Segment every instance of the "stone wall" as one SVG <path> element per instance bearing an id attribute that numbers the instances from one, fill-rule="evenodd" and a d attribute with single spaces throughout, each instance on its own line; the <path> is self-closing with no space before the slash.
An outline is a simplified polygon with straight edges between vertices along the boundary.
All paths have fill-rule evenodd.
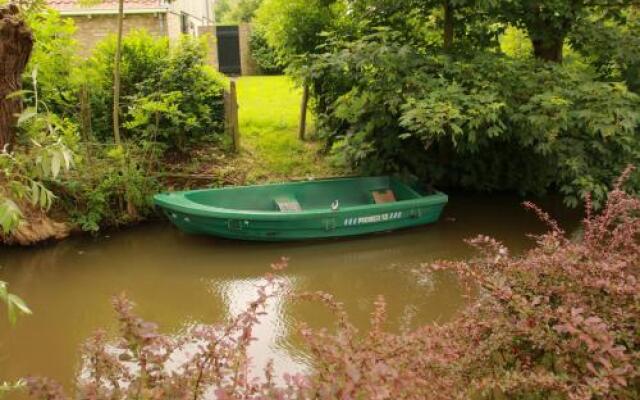
<path id="1" fill-rule="evenodd" d="M 216 71 L 219 70 L 218 47 L 217 49 L 216 31 L 215 26 L 199 26 L 198 29 L 198 37 L 205 37 L 207 42 L 208 47 L 208 51 L 207 60 L 208 64 L 215 68 Z"/>
<path id="2" fill-rule="evenodd" d="M 172 43 L 179 39 L 182 35 L 181 16 L 178 14 L 172 12 L 166 13 L 167 28 L 166 33 Z"/>
<path id="3" fill-rule="evenodd" d="M 94 15 L 92 16 L 71 16 L 77 28 L 75 38 L 79 44 L 79 52 L 81 56 L 86 57 L 90 55 L 96 44 L 108 36 L 117 32 L 117 15 Z M 159 37 L 167 36 L 167 25 L 166 14 L 162 13 L 156 14 L 126 14 L 123 25 L 123 30 L 125 35 L 133 30 L 138 30 L 143 29 L 149 32 L 152 36 Z"/>
<path id="4" fill-rule="evenodd" d="M 250 47 L 251 29 L 251 25 L 248 23 L 241 23 L 239 26 L 239 35 L 240 51 L 241 67 L 242 75 L 254 75 L 258 74 L 258 68 L 257 64 L 253 58 Z"/>

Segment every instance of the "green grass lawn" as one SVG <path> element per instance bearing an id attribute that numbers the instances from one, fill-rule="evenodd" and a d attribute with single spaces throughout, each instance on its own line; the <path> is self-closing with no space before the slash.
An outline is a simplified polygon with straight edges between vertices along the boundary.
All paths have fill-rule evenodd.
<path id="1" fill-rule="evenodd" d="M 301 89 L 296 87 L 289 78 L 282 76 L 253 76 L 251 77 L 242 77 L 237 80 L 241 142 L 241 161 L 248 163 L 246 182 L 274 181 L 298 178 L 328 176 L 334 174 L 326 161 L 317 153 L 321 145 L 312 141 L 300 142 L 297 137 Z M 309 113 L 307 136 L 313 134 L 313 119 Z"/>

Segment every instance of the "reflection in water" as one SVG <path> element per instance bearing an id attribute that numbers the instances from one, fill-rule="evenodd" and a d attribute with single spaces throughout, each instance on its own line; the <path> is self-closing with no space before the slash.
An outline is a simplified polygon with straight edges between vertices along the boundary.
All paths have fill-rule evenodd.
<path id="1" fill-rule="evenodd" d="M 260 374 L 269 361 L 273 362 L 274 369 L 277 378 L 286 372 L 291 373 L 301 373 L 307 371 L 308 361 L 289 346 L 285 339 L 294 332 L 290 332 L 292 327 L 285 314 L 285 302 L 284 293 L 280 292 L 268 300 L 265 307 L 266 315 L 259 316 L 259 323 L 254 327 L 253 334 L 256 339 L 250 346 L 249 350 L 254 368 L 253 373 Z M 230 316 L 236 316 L 246 310 L 251 302 L 258 298 L 257 287 L 266 284 L 266 279 L 228 281 L 217 285 L 227 307 L 227 311 Z M 295 286 L 293 281 L 288 285 Z"/>
<path id="2" fill-rule="evenodd" d="M 26 300 L 34 312 L 33 316 L 22 319 L 15 329 L 10 329 L 4 318 L 0 318 L 0 380 L 17 378 L 29 374 L 46 375 L 69 385 L 77 365 L 77 351 L 80 343 L 98 328 L 116 329 L 109 299 L 124 290 L 139 306 L 136 310 L 143 318 L 158 322 L 164 332 L 177 333 L 191 324 L 219 322 L 241 309 L 255 294 L 255 285 L 269 268 L 270 263 L 283 256 L 290 257 L 290 266 L 284 273 L 295 290 L 322 290 L 333 294 L 344 303 L 356 326 L 366 330 L 373 302 L 380 293 L 388 302 L 389 329 L 396 329 L 403 324 L 415 325 L 450 319 L 464 303 L 455 276 L 441 271 L 426 279 L 418 279 L 411 271 L 422 263 L 441 258 L 460 258 L 470 256 L 471 250 L 462 240 L 483 232 L 505 242 L 515 251 L 521 251 L 531 244 L 525 233 L 541 232 L 543 225 L 521 208 L 516 197 L 468 197 L 454 195 L 441 222 L 417 229 L 351 239 L 296 243 L 248 243 L 184 235 L 167 224 L 151 224 L 96 238 L 79 237 L 57 244 L 31 249 L 0 248 L 0 280 L 10 281 L 11 289 Z M 260 365 L 272 358 L 278 370 L 301 371 L 310 365 L 294 331 L 298 322 L 305 321 L 312 327 L 330 326 L 334 320 L 328 311 L 316 304 L 292 303 L 285 297 L 269 305 L 269 314 L 254 331 L 259 339 L 251 349 L 251 355 Z M 553 211 L 561 210 L 554 201 L 547 201 L 544 207 Z M 563 211 L 565 224 L 578 218 Z"/>

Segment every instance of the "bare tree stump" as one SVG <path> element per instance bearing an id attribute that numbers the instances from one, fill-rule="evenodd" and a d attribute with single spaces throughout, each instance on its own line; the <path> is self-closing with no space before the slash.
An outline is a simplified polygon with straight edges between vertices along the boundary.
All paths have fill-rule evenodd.
<path id="1" fill-rule="evenodd" d="M 19 8 L 14 3 L 4 7 L 0 7 L 0 149 L 13 145 L 15 138 L 15 129 L 16 115 L 22 110 L 22 102 L 19 97 L 7 98 L 7 96 L 21 89 L 21 76 L 29 60 L 33 48 L 34 40 L 30 29 L 21 17 Z"/>

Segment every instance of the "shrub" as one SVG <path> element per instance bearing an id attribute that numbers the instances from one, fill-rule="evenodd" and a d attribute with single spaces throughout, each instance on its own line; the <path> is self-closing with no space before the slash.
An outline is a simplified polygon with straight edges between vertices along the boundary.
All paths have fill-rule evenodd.
<path id="1" fill-rule="evenodd" d="M 157 178 L 151 171 L 157 169 L 153 161 L 158 157 L 152 153 L 153 149 L 144 149 L 128 143 L 126 147 L 108 148 L 86 149 L 82 159 L 78 160 L 78 173 L 70 174 L 58 187 L 62 207 L 72 223 L 83 231 L 96 232 L 105 227 L 114 227 L 137 222 L 153 213 L 152 195 L 161 189 Z"/>
<path id="2" fill-rule="evenodd" d="M 226 84 L 224 77 L 210 67 L 205 65 L 206 49 L 204 41 L 197 41 L 185 35 L 177 46 L 173 47 L 156 82 L 149 82 L 148 87 L 141 86 L 139 94 L 133 98 L 128 117 L 129 122 L 124 125 L 131 130 L 143 127 L 147 128 L 140 131 L 136 139 L 159 141 L 172 150 L 184 151 L 187 146 L 218 139 L 224 128 L 224 114 L 223 91 Z M 149 136 L 149 127 L 153 127 L 153 137 Z"/>
<path id="3" fill-rule="evenodd" d="M 62 172 L 67 172 L 73 165 L 75 149 L 78 141 L 77 126 L 72 122 L 49 111 L 46 103 L 38 100 L 37 73 L 33 73 L 32 90 L 22 90 L 31 97 L 34 105 L 25 109 L 17 119 L 18 134 L 16 146 L 10 151 L 5 148 L 0 151 L 0 242 L 28 244 L 39 240 L 38 229 L 33 228 L 22 231 L 25 222 L 32 223 L 37 220 L 41 226 L 47 226 L 40 241 L 58 234 L 62 235 L 64 229 L 46 219 L 46 213 L 51 207 L 56 197 L 51 189 L 52 185 L 58 182 Z"/>
<path id="4" fill-rule="evenodd" d="M 514 190 L 526 193 L 542 193 L 550 189 L 562 192 L 568 205 L 576 206 L 585 193 L 593 193 L 594 205 L 601 206 L 614 175 L 627 164 L 640 162 L 640 143 L 637 139 L 640 122 L 640 96 L 630 92 L 623 83 L 599 81 L 589 69 L 580 66 L 551 64 L 529 59 L 516 59 L 498 54 L 473 53 L 469 56 L 425 54 L 413 46 L 397 44 L 398 33 L 384 32 L 349 42 L 335 41 L 324 55 L 315 56 L 311 66 L 301 68 L 301 74 L 311 81 L 317 108 L 319 130 L 334 146 L 335 154 L 351 168 L 367 173 L 407 173 L 438 185 L 485 190 Z M 640 189 L 640 179 L 636 173 L 631 179 L 630 187 Z"/>
<path id="5" fill-rule="evenodd" d="M 152 84 L 158 81 L 163 68 L 166 65 L 169 53 L 168 39 L 156 39 L 152 37 L 145 31 L 135 31 L 124 37 L 122 47 L 121 84 L 122 112 L 125 113 L 132 101 L 145 87 L 148 92 Z M 98 44 L 83 71 L 89 84 L 92 113 L 92 129 L 95 136 L 101 141 L 110 140 L 112 133 L 113 79 L 113 68 L 116 42 L 115 37 L 109 37 Z"/>
<path id="6" fill-rule="evenodd" d="M 282 74 L 285 71 L 282 63 L 279 59 L 274 48 L 269 45 L 263 32 L 258 28 L 254 28 L 251 33 L 250 44 L 251 53 L 259 68 L 260 73 L 268 75 Z"/>
<path id="7" fill-rule="evenodd" d="M 640 94 L 640 34 L 640 11 L 636 8 L 628 8 L 616 13 L 597 13 L 580 20 L 570 36 L 571 45 L 593 65 L 603 79 L 618 80 L 624 80 L 632 91 Z"/>
<path id="8" fill-rule="evenodd" d="M 429 274 L 442 268 L 456 272 L 473 300 L 459 317 L 449 323 L 392 333 L 385 330 L 385 299 L 375 301 L 369 332 L 357 332 L 341 304 L 326 292 L 291 294 L 300 301 L 315 301 L 325 304 L 337 317 L 335 329 L 312 330 L 303 324 L 299 330 L 314 362 L 311 374 L 285 377 L 278 385 L 269 365 L 262 379 L 253 374 L 246 354 L 252 331 L 268 300 L 278 291 L 288 290 L 283 279 L 269 275 L 246 311 L 221 326 L 198 326 L 177 338 L 158 333 L 156 326 L 133 315 L 131 303 L 120 296 L 113 301 L 119 319 L 121 336 L 117 346 L 110 346 L 102 331 L 91 338 L 83 348 L 84 363 L 76 397 L 100 399 L 123 398 L 205 398 L 208 394 L 220 399 L 339 399 L 471 399 L 631 399 L 640 396 L 640 262 L 640 199 L 623 192 L 622 186 L 632 169 L 628 170 L 610 192 L 602 213 L 594 214 L 589 199 L 580 237 L 571 240 L 547 214 L 527 203 L 549 226 L 549 232 L 536 237 L 536 246 L 520 256 L 512 256 L 502 244 L 482 235 L 468 242 L 479 249 L 479 257 L 466 261 L 428 264 L 417 274 Z M 49 380 L 31 378 L 27 381 L 32 394 L 41 399 L 64 399 L 60 386 Z M 285 266 L 286 260 L 273 266 L 278 270 Z"/>
<path id="9" fill-rule="evenodd" d="M 204 42 L 184 36 L 177 46 L 170 48 L 166 39 L 155 39 L 142 30 L 128 35 L 123 42 L 122 87 L 122 111 L 125 116 L 123 125 L 126 136 L 136 141 L 159 141 L 165 148 L 175 151 L 184 151 L 187 145 L 214 139 L 222 132 L 224 118 L 223 99 L 224 78 L 205 64 L 206 50 Z M 98 46 L 87 67 L 91 83 L 91 96 L 93 117 L 93 126 L 96 136 L 102 141 L 110 141 L 111 129 L 112 70 L 116 39 L 110 38 Z"/>
<path id="10" fill-rule="evenodd" d="M 81 80 L 75 80 L 75 71 L 80 63 L 76 55 L 78 49 L 77 44 L 73 37 L 76 29 L 71 19 L 61 17 L 59 13 L 50 9 L 45 9 L 39 12 L 29 13 L 27 17 L 29 25 L 33 32 L 35 43 L 28 66 L 25 71 L 23 81 L 23 87 L 32 87 L 33 76 L 37 77 L 37 89 L 38 98 L 45 101 L 49 111 L 67 118 L 74 117 L 78 111 L 78 88 Z M 24 97 L 28 105 L 35 105 L 36 99 L 35 93 L 31 92 Z"/>

